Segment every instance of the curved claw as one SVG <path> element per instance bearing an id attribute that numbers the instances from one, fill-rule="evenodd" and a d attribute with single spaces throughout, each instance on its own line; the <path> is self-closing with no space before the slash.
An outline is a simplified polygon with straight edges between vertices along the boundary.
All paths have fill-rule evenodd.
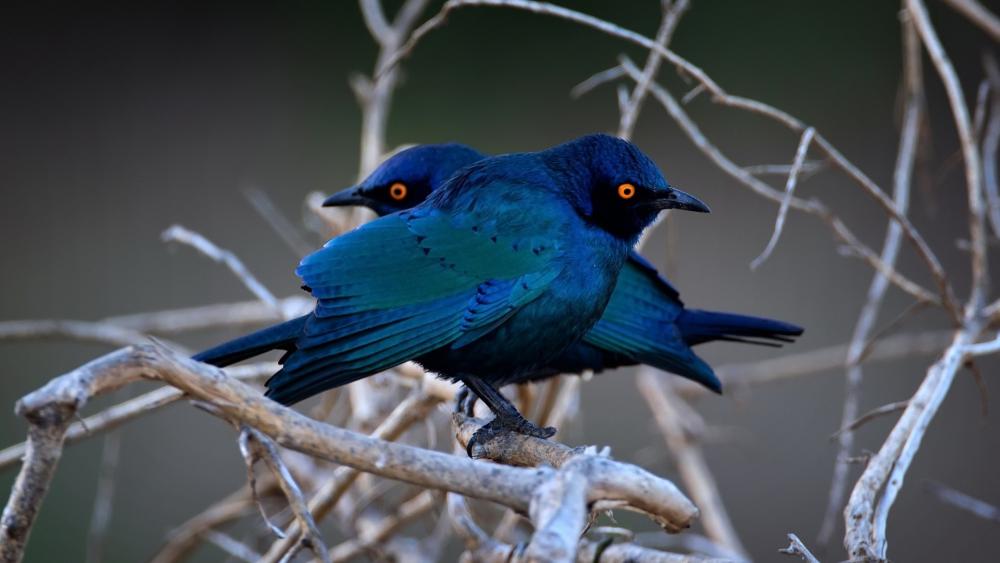
<path id="1" fill-rule="evenodd" d="M 477 430 L 470 439 L 466 447 L 467 454 L 470 458 L 477 459 L 483 457 L 486 449 L 485 444 L 499 434 L 507 432 L 520 434 L 542 439 L 551 438 L 558 430 L 553 427 L 540 427 L 523 418 L 516 419 L 497 417 Z"/>

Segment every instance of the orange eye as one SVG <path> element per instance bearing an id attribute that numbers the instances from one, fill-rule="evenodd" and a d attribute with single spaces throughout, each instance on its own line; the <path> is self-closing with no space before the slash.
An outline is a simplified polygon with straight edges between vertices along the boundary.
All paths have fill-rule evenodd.
<path id="1" fill-rule="evenodd" d="M 623 183 L 618 186 L 617 191 L 620 198 L 627 200 L 633 198 L 636 194 L 636 189 L 634 185 L 630 183 Z"/>
<path id="2" fill-rule="evenodd" d="M 394 200 L 399 201 L 403 200 L 407 196 L 408 190 L 405 184 L 398 182 L 392 184 L 389 190 L 389 194 Z"/>

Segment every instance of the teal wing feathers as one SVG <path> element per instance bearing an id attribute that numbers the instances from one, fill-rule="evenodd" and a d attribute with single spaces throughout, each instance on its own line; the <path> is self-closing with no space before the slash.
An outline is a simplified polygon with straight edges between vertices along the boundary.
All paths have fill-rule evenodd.
<path id="1" fill-rule="evenodd" d="M 600 319 L 583 338 L 585 343 L 631 358 L 637 363 L 644 363 L 694 380 L 718 391 L 720 384 L 711 367 L 694 353 L 685 341 L 675 321 L 684 309 L 675 291 L 643 260 L 636 260 L 634 252 L 622 270 L 609 302 Z"/>
<path id="2" fill-rule="evenodd" d="M 445 346 L 462 347 L 489 333 L 517 310 L 538 297 L 559 274 L 558 248 L 502 232 L 492 223 L 474 221 L 474 214 L 459 224 L 442 212 L 420 209 L 386 216 L 330 241 L 324 248 L 304 259 L 296 271 L 318 301 L 315 311 L 281 370 L 268 383 L 270 396 L 287 404 L 327 388 L 339 386 Z"/>

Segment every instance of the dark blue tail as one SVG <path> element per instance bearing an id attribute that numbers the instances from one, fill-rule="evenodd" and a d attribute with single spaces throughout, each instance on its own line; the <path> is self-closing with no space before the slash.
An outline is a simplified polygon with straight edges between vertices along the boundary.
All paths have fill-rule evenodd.
<path id="1" fill-rule="evenodd" d="M 691 346 L 712 341 L 728 341 L 769 346 L 779 346 L 783 343 L 795 342 L 793 338 L 803 334 L 803 328 L 789 323 L 763 318 L 728 313 L 686 309 L 677 318 L 676 323 L 685 342 Z"/>
<path id="2" fill-rule="evenodd" d="M 258 331 L 222 344 L 193 356 L 194 360 L 210 364 L 219 367 L 227 366 L 272 350 L 279 350 L 292 351 L 295 347 L 295 343 L 301 334 L 309 314 Z"/>

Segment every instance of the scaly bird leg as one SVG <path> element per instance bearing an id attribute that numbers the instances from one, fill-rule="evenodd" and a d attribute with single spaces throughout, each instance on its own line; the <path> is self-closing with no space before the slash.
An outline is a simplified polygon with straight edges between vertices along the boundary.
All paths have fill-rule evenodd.
<path id="1" fill-rule="evenodd" d="M 494 412 L 495 418 L 474 433 L 467 446 L 467 452 L 469 456 L 475 458 L 478 445 L 484 443 L 497 434 L 504 432 L 513 432 L 539 438 L 546 439 L 555 434 L 556 429 L 552 427 L 540 427 L 525 419 L 511 402 L 506 399 L 496 388 L 489 383 L 475 376 L 471 376 L 462 379 L 466 386 Z"/>

